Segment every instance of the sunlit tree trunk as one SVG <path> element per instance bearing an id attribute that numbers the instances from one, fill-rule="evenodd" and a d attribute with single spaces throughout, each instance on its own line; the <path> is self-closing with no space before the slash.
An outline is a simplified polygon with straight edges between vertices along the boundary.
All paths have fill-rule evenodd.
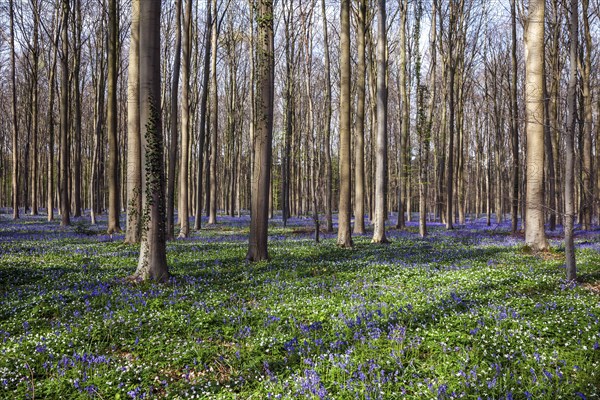
<path id="1" fill-rule="evenodd" d="M 179 132 L 178 128 L 178 106 L 179 80 L 181 61 L 181 2 L 184 0 L 176 0 L 175 47 L 171 92 L 170 115 L 170 139 L 167 190 L 167 226 L 166 231 L 167 239 L 174 239 L 174 230 L 175 220 L 174 215 L 175 193 L 176 171 Z"/>
<path id="2" fill-rule="evenodd" d="M 31 186 L 31 215 L 38 215 L 38 168 L 39 162 L 38 157 L 39 113 L 39 25 L 39 5 L 38 0 L 32 0 L 33 22 L 33 36 L 32 59 L 32 91 L 31 108 L 32 130 L 32 141 Z"/>
<path id="3" fill-rule="evenodd" d="M 260 91 L 260 95 L 257 100 L 257 108 L 258 114 L 256 124 L 256 133 L 254 143 L 254 149 L 255 155 L 253 169 L 250 234 L 248 252 L 246 257 L 249 262 L 268 260 L 267 238 L 268 230 L 269 195 L 272 143 L 274 87 L 274 46 L 273 23 L 273 0 L 259 0 L 257 8 L 258 42 L 257 53 L 257 87 Z"/>
<path id="4" fill-rule="evenodd" d="M 119 189 L 118 147 L 117 128 L 117 75 L 118 21 L 116 0 L 110 0 L 108 13 L 109 17 L 108 65 L 108 91 L 107 114 L 107 132 L 109 148 L 108 167 L 108 187 L 109 191 L 108 224 L 107 232 L 110 234 L 115 233 L 120 231 L 119 210 L 120 210 Z"/>
<path id="5" fill-rule="evenodd" d="M 142 177 L 141 164 L 140 107 L 139 101 L 140 99 L 139 62 L 139 24 L 140 0 L 132 0 L 131 35 L 130 39 L 128 77 L 127 132 L 127 226 L 125 240 L 126 243 L 136 243 L 140 241 L 141 228 L 141 214 L 142 210 L 141 197 L 141 183 Z"/>
<path id="6" fill-rule="evenodd" d="M 592 56 L 593 48 L 592 37 L 589 20 L 589 0 L 582 0 L 583 20 L 583 30 L 584 48 L 585 50 L 582 69 L 583 121 L 583 136 L 581 153 L 582 163 L 582 174 L 581 191 L 582 195 L 581 220 L 582 230 L 590 230 L 592 218 L 593 200 L 592 169 L 592 127 L 593 123 L 592 108 L 592 93 L 591 86 Z M 600 141 L 600 138 L 595 139 Z"/>
<path id="7" fill-rule="evenodd" d="M 178 211 L 179 216 L 180 228 L 179 237 L 184 238 L 189 235 L 189 210 L 188 197 L 189 191 L 188 187 L 189 163 L 189 150 L 191 125 L 190 124 L 190 101 L 189 97 L 191 68 L 192 32 L 191 18 L 192 8 L 192 0 L 187 0 L 184 14 L 183 35 L 182 92 L 181 132 L 182 132 L 181 146 L 180 179 L 179 185 L 180 189 L 179 194 L 179 201 L 180 207 Z"/>
<path id="8" fill-rule="evenodd" d="M 544 160 L 544 98 L 543 94 L 544 46 L 544 30 L 545 0 L 530 0 L 528 17 L 526 22 L 525 47 L 526 80 L 525 84 L 526 106 L 527 157 L 526 186 L 526 215 L 525 238 L 526 244 L 536 251 L 547 250 L 549 246 L 544 229 L 544 189 L 543 182 Z"/>
<path id="9" fill-rule="evenodd" d="M 365 45 L 366 13 L 366 0 L 362 0 L 358 3 L 357 40 L 358 57 L 357 64 L 357 83 L 356 87 L 357 95 L 357 104 L 355 126 L 355 178 L 354 185 L 355 189 L 354 214 L 355 215 L 354 230 L 354 234 L 363 234 L 366 232 L 364 219 L 365 209 L 365 143 L 365 108 L 366 64 Z"/>
<path id="10" fill-rule="evenodd" d="M 352 248 L 353 244 L 351 234 L 351 158 L 351 115 L 350 111 L 351 95 L 350 91 L 351 87 L 351 68 L 350 45 L 350 0 L 340 0 L 341 11 L 340 50 L 340 90 L 339 111 L 340 117 L 339 133 L 340 137 L 339 142 L 339 169 L 340 179 L 337 244 L 341 247 L 348 248 Z"/>
<path id="11" fill-rule="evenodd" d="M 162 127 L 160 108 L 160 24 L 161 2 L 140 0 L 140 16 L 139 29 L 140 37 L 139 57 L 140 89 L 140 122 L 142 139 L 141 146 L 141 157 L 144 168 L 144 176 L 142 182 L 142 232 L 140 256 L 137 269 L 132 278 L 138 280 L 147 280 L 164 281 L 168 279 L 169 275 L 166 259 L 164 172 Z"/>
<path id="12" fill-rule="evenodd" d="M 333 232 L 333 224 L 332 220 L 333 208 L 332 175 L 331 146 L 331 120 L 332 116 L 331 97 L 331 74 L 328 29 L 326 14 L 325 0 L 321 0 L 322 17 L 323 27 L 324 64 L 325 68 L 325 121 L 324 134 L 325 178 L 325 217 L 326 221 L 325 232 Z"/>
<path id="13" fill-rule="evenodd" d="M 377 110 L 376 173 L 375 213 L 374 226 L 373 243 L 384 243 L 388 242 L 385 233 L 385 222 L 386 218 L 385 205 L 386 198 L 385 194 L 386 174 L 386 160 L 388 143 L 387 138 L 387 103 L 388 99 L 387 92 L 387 61 L 386 57 L 387 49 L 386 0 L 378 0 L 378 28 L 377 51 Z"/>
<path id="14" fill-rule="evenodd" d="M 510 108 L 511 124 L 510 123 L 511 135 L 512 163 L 511 174 L 512 187 L 511 202 L 511 231 L 516 234 L 518 227 L 518 211 L 519 189 L 519 142 L 518 121 L 519 115 L 517 97 L 517 75 L 518 69 L 517 58 L 516 11 L 515 0 L 511 0 L 510 6 L 511 12 L 511 65 L 512 71 L 511 75 L 510 96 L 511 104 Z"/>

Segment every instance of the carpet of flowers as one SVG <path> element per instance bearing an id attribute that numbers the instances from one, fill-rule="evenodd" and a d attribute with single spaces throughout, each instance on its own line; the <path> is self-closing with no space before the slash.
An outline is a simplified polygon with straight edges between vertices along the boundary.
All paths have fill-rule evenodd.
<path id="1" fill-rule="evenodd" d="M 217 225 L 194 233 L 190 239 L 167 242 L 168 261 L 172 277 L 168 284 L 133 284 L 124 279 L 135 270 L 139 246 L 123 244 L 123 235 L 105 235 L 106 221 L 91 227 L 87 218 L 76 219 L 71 227 L 63 229 L 42 217 L 25 216 L 15 223 L 6 215 L 0 215 L 0 398 L 139 399 L 169 398 L 246 399 L 455 399 L 600 399 L 600 295 L 589 288 L 600 282 L 600 230 L 577 233 L 579 284 L 566 283 L 560 234 L 553 236 L 551 253 L 532 255 L 523 244 L 523 238 L 509 234 L 507 226 L 474 222 L 450 232 L 432 223 L 429 237 L 420 238 L 413 223 L 405 231 L 389 230 L 391 245 L 371 245 L 369 235 L 355 237 L 355 250 L 337 249 L 334 235 L 326 234 L 320 245 L 311 240 L 311 219 L 292 219 L 285 229 L 279 218 L 272 221 L 269 241 L 271 261 L 245 265 L 249 217 L 221 217 Z"/>

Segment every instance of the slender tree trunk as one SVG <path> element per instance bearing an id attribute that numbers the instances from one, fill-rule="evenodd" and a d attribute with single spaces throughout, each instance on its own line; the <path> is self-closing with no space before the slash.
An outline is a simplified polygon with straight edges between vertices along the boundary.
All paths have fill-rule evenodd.
<path id="1" fill-rule="evenodd" d="M 518 120 L 519 118 L 517 96 L 517 75 L 518 71 L 517 56 L 516 13 L 515 0 L 511 0 L 510 6 L 511 10 L 511 65 L 512 69 L 510 90 L 511 104 L 510 109 L 511 123 L 510 127 L 511 131 L 512 166 L 511 171 L 512 190 L 511 201 L 511 229 L 512 233 L 516 233 L 518 228 L 518 212 L 519 190 L 519 141 Z"/>
<path id="2" fill-rule="evenodd" d="M 190 83 L 192 39 L 191 24 L 192 0 L 187 0 L 184 15 L 183 38 L 182 95 L 181 130 L 182 131 L 180 172 L 179 176 L 180 180 L 179 202 L 180 206 L 179 212 L 180 230 L 179 237 L 184 238 L 188 237 L 189 233 L 189 212 L 188 197 L 189 191 L 188 186 L 189 164 L 189 152 L 190 132 L 191 128 L 190 123 L 190 101 L 189 97 Z"/>
<path id="3" fill-rule="evenodd" d="M 62 35 L 61 73 L 60 120 L 61 141 L 60 146 L 60 202 L 61 226 L 66 226 L 70 225 L 69 180 L 69 146 L 68 137 L 69 123 L 68 119 L 69 97 L 69 74 L 68 67 L 69 57 L 68 52 L 69 48 L 68 37 L 69 0 L 63 0 L 62 7 L 63 8 Z"/>
<path id="4" fill-rule="evenodd" d="M 592 55 L 593 47 L 589 21 L 589 0 L 582 0 L 583 20 L 583 33 L 585 54 L 584 55 L 582 72 L 583 120 L 583 135 L 581 155 L 582 163 L 582 182 L 581 186 L 582 196 L 581 219 L 583 231 L 591 229 L 593 202 L 592 167 L 592 127 L 593 123 L 592 110 L 592 102 L 591 79 L 592 63 L 591 59 Z"/>
<path id="5" fill-rule="evenodd" d="M 526 215 L 525 238 L 526 244 L 536 251 L 547 250 L 549 246 L 544 229 L 544 190 L 543 181 L 544 159 L 544 128 L 543 124 L 544 110 L 543 85 L 544 49 L 544 28 L 545 0 L 530 0 L 528 18 L 526 22 L 525 42 L 526 76 L 525 90 L 526 96 L 527 167 L 526 198 Z"/>
<path id="6" fill-rule="evenodd" d="M 14 5 L 13 0 L 9 0 L 10 22 L 11 60 L 11 78 L 12 100 L 11 108 L 12 112 L 12 195 L 13 217 L 14 221 L 19 218 L 19 212 L 18 179 L 19 166 L 18 153 L 18 135 L 19 129 L 18 124 L 16 84 L 15 55 L 15 44 L 14 21 Z"/>
<path id="7" fill-rule="evenodd" d="M 32 60 L 32 91 L 31 108 L 32 130 L 32 146 L 31 191 L 31 215 L 38 215 L 38 153 L 39 117 L 38 113 L 39 109 L 39 100 L 38 98 L 39 86 L 39 7 L 38 0 L 32 0 L 33 18 L 33 37 Z"/>
<path id="8" fill-rule="evenodd" d="M 109 36 L 108 59 L 108 92 L 107 115 L 107 131 L 109 146 L 108 169 L 109 205 L 108 226 L 107 231 L 109 235 L 120 231 L 119 210 L 120 210 L 119 189 L 118 146 L 117 127 L 117 75 L 118 21 L 116 0 L 109 0 Z"/>
<path id="9" fill-rule="evenodd" d="M 364 120 L 365 116 L 365 97 L 366 75 L 365 39 L 366 19 L 366 0 L 361 0 L 358 5 L 357 42 L 358 48 L 357 77 L 357 105 L 355 127 L 355 190 L 354 213 L 355 217 L 354 230 L 354 234 L 363 234 L 366 232 L 364 219 L 365 209 L 365 167 L 364 140 L 365 124 Z"/>
<path id="10" fill-rule="evenodd" d="M 570 5 L 570 49 L 569 62 L 570 66 L 567 99 L 568 116 L 567 127 L 565 134 L 566 151 L 565 160 L 565 222 L 564 226 L 565 238 L 566 278 L 570 281 L 576 280 L 577 276 L 573 232 L 574 228 L 575 204 L 575 198 L 574 194 L 575 184 L 574 178 L 575 172 L 574 147 L 574 141 L 576 129 L 577 117 L 577 74 L 578 52 L 578 0 L 571 0 Z"/>
<path id="11" fill-rule="evenodd" d="M 213 225 L 217 223 L 217 157 L 218 121 L 218 90 L 217 73 L 216 69 L 217 65 L 218 27 L 216 22 L 217 16 L 217 1 L 213 0 L 213 8 L 215 11 L 215 22 L 212 27 L 211 62 L 211 71 L 212 75 L 211 90 L 211 135 L 210 173 L 210 201 L 208 225 Z"/>
<path id="12" fill-rule="evenodd" d="M 408 0 L 400 0 L 401 12 L 400 21 L 400 35 L 399 50 L 400 54 L 399 77 L 400 82 L 401 120 L 399 158 L 400 166 L 398 180 L 398 214 L 396 228 L 401 229 L 405 228 L 406 224 L 405 211 L 406 213 L 406 197 L 407 189 L 408 169 L 406 157 L 408 153 L 407 149 L 408 145 L 410 125 L 409 117 L 410 108 L 408 90 L 408 65 L 406 33 L 407 29 Z"/>
<path id="13" fill-rule="evenodd" d="M 81 12 L 81 0 L 75 0 L 74 25 L 73 29 L 75 53 L 73 58 L 74 102 L 74 140 L 73 179 L 73 217 L 80 217 L 82 212 L 81 191 L 81 169 L 82 139 L 82 114 L 81 87 L 80 78 L 82 45 L 81 38 L 82 23 Z"/>
<path id="14" fill-rule="evenodd" d="M 141 247 L 138 267 L 132 279 L 144 280 L 167 281 L 169 274 L 166 259 L 165 215 L 163 143 L 160 103 L 160 24 L 161 2 L 141 0 L 139 29 L 140 47 L 139 69 L 140 75 L 140 125 L 142 129 L 141 156 L 144 167 L 144 178 L 142 182 L 142 202 L 143 206 Z"/>
<path id="15" fill-rule="evenodd" d="M 174 229 L 175 222 L 174 213 L 176 172 L 179 130 L 178 129 L 178 104 L 179 80 L 181 61 L 181 2 L 184 0 L 176 0 L 176 28 L 175 49 L 171 90 L 170 139 L 167 191 L 167 229 L 166 231 L 167 239 L 170 240 L 174 238 Z"/>
<path id="16" fill-rule="evenodd" d="M 210 32 L 214 23 L 212 16 L 211 4 L 210 0 L 207 4 L 207 12 L 204 36 L 204 47 L 205 51 L 204 56 L 203 84 L 202 88 L 200 108 L 200 114 L 198 148 L 198 163 L 197 188 L 196 217 L 194 229 L 198 231 L 201 227 L 203 190 L 203 168 L 205 147 L 206 129 L 206 122 L 207 106 L 209 87 L 210 70 L 211 40 Z"/>
<path id="17" fill-rule="evenodd" d="M 328 25 L 326 15 L 325 0 L 321 0 L 322 16 L 323 21 L 324 47 L 325 81 L 325 125 L 324 129 L 325 181 L 325 216 L 326 222 L 325 231 L 329 233 L 333 231 L 333 218 L 332 220 L 333 208 L 332 169 L 331 150 L 331 127 L 332 109 L 331 105 L 332 101 L 331 92 L 331 73 L 328 31 Z"/>
<path id="18" fill-rule="evenodd" d="M 387 76 L 387 62 L 386 57 L 387 49 L 386 0 L 378 0 L 378 29 L 377 52 L 377 141 L 375 212 L 373 243 L 384 243 L 388 242 L 385 233 L 385 222 L 386 218 L 385 207 L 386 160 L 387 152 L 387 86 L 386 80 Z"/>
<path id="19" fill-rule="evenodd" d="M 127 130 L 127 225 L 125 243 L 136 243 L 140 241 L 141 229 L 141 216 L 142 208 L 141 199 L 142 195 L 141 190 L 142 173 L 141 166 L 140 108 L 139 51 L 140 39 L 139 34 L 140 0 L 132 0 L 132 10 L 131 33 L 129 56 L 128 79 Z"/>
<path id="20" fill-rule="evenodd" d="M 348 248 L 353 248 L 351 233 L 351 159 L 351 115 L 350 111 L 351 95 L 350 91 L 351 85 L 350 29 L 350 0 L 341 0 L 341 8 L 340 55 L 340 100 L 339 111 L 340 117 L 339 162 L 340 180 L 337 245 L 341 247 Z"/>
<path id="21" fill-rule="evenodd" d="M 273 23 L 273 0 L 259 0 L 257 17 L 258 33 L 259 38 L 257 51 L 258 59 L 258 67 L 257 86 L 260 90 L 260 96 L 257 100 L 259 114 L 256 123 L 256 134 L 254 142 L 255 159 L 253 168 L 252 195 L 252 206 L 250 230 L 249 247 L 246 258 L 249 262 L 268 260 L 267 238 L 268 234 L 268 224 L 270 176 L 272 145 L 273 115 L 274 87 L 274 46 Z"/>
<path id="22" fill-rule="evenodd" d="M 52 60 L 48 79 L 49 93 L 48 116 L 48 151 L 47 174 L 47 220 L 52 221 L 54 217 L 54 156 L 55 152 L 54 145 L 55 134 L 54 113 L 55 89 L 55 80 L 57 60 L 58 50 L 58 30 L 56 36 L 53 40 Z M 58 19 L 58 9 L 57 11 L 57 21 Z"/>

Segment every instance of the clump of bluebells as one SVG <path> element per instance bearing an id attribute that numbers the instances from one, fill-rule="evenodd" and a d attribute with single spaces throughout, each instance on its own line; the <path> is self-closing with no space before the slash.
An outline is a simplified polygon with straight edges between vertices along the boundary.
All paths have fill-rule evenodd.
<path id="1" fill-rule="evenodd" d="M 432 224 L 429 237 L 419 238 L 414 223 L 403 231 L 389 230 L 390 246 L 370 245 L 368 236 L 356 237 L 354 251 L 338 249 L 332 235 L 316 246 L 311 239 L 311 219 L 289 219 L 286 229 L 277 217 L 270 224 L 270 262 L 244 265 L 249 218 L 222 217 L 218 226 L 195 233 L 189 239 L 168 242 L 168 261 L 173 277 L 167 285 L 132 284 L 123 278 L 135 271 L 139 247 L 122 243 L 123 236 L 105 236 L 106 221 L 91 227 L 83 217 L 72 228 L 62 229 L 40 217 L 25 216 L 15 223 L 0 215 L 0 398 L 157 398 L 380 399 L 393 398 L 422 399 L 512 399 L 599 398 L 600 392 L 600 303 L 596 294 L 584 285 L 564 282 L 564 260 L 560 248 L 544 258 L 524 252 L 521 240 L 509 234 L 507 224 L 489 227 L 477 220 L 450 233 Z M 596 231 L 587 231 L 578 236 L 578 269 L 584 283 L 597 284 L 600 262 Z"/>

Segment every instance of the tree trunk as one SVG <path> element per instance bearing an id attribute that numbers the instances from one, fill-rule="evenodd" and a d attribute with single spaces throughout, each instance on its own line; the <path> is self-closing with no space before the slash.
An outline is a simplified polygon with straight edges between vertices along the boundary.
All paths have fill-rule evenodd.
<path id="1" fill-rule="evenodd" d="M 119 175 L 118 161 L 117 114 L 117 75 L 118 21 L 116 0 L 110 0 L 108 13 L 109 17 L 108 76 L 107 128 L 108 142 L 109 147 L 108 166 L 109 212 L 107 233 L 112 234 L 120 231 L 120 227 L 119 214 L 120 214 L 119 185 L 118 179 Z"/>
<path id="2" fill-rule="evenodd" d="M 257 100 L 259 114 L 256 123 L 256 133 L 254 143 L 255 158 L 253 167 L 251 224 L 250 226 L 249 248 L 246 258 L 249 262 L 268 260 L 267 242 L 268 228 L 269 197 L 273 122 L 274 80 L 274 46 L 273 23 L 273 0 L 259 0 L 257 17 L 258 33 L 259 38 L 257 52 L 258 67 L 257 72 L 257 86 L 260 90 L 260 96 Z"/>
<path id="3" fill-rule="evenodd" d="M 206 131 L 206 117 L 207 111 L 208 89 L 210 74 L 211 37 L 210 36 L 211 28 L 214 23 L 212 16 L 211 4 L 210 0 L 207 4 L 207 12 L 204 36 L 204 46 L 205 50 L 204 57 L 203 83 L 201 96 L 200 111 L 199 133 L 198 144 L 198 162 L 197 167 L 198 171 L 197 180 L 197 187 L 196 218 L 194 226 L 195 231 L 201 229 L 203 190 L 203 171 Z"/>
<path id="4" fill-rule="evenodd" d="M 63 8 L 62 35 L 61 73 L 60 120 L 60 183 L 60 202 L 61 226 L 66 226 L 70 225 L 69 180 L 69 146 L 68 137 L 69 123 L 68 119 L 69 97 L 69 78 L 68 63 L 69 59 L 68 50 L 69 50 L 68 37 L 69 0 L 63 0 L 62 7 Z"/>
<path id="5" fill-rule="evenodd" d="M 180 209 L 178 210 L 180 226 L 179 238 L 187 238 L 189 234 L 189 210 L 188 197 L 189 191 L 188 187 L 190 130 L 191 130 L 190 119 L 190 101 L 189 97 L 190 85 L 192 38 L 191 26 L 192 0 L 187 0 L 184 14 L 183 35 L 182 96 L 181 127 L 182 136 L 181 143 L 181 151 L 180 174 L 179 173 L 180 183 L 179 199 Z"/>
<path id="6" fill-rule="evenodd" d="M 570 49 L 569 62 L 570 66 L 567 96 L 568 119 L 565 134 L 566 151 L 565 158 L 565 215 L 564 232 L 566 268 L 566 276 L 567 280 L 572 281 L 577 279 L 574 240 L 573 236 L 575 209 L 575 198 L 574 193 L 575 185 L 574 174 L 575 176 L 574 142 L 577 119 L 577 83 L 578 45 L 578 0 L 571 0 L 570 5 Z"/>
<path id="7" fill-rule="evenodd" d="M 332 167 L 331 152 L 331 127 L 332 109 L 331 105 L 332 101 L 331 96 L 331 72 L 328 33 L 328 25 L 326 15 L 325 0 L 321 0 L 322 16 L 323 21 L 324 47 L 325 81 L 325 121 L 324 134 L 325 178 L 325 216 L 326 222 L 325 231 L 329 233 L 333 231 L 333 221 L 332 217 L 333 211 Z"/>
<path id="8" fill-rule="evenodd" d="M 544 190 L 543 181 L 544 159 L 544 126 L 543 122 L 544 112 L 543 80 L 544 54 L 544 28 L 545 0 L 530 0 L 528 18 L 526 22 L 525 43 L 526 77 L 525 88 L 526 100 L 527 164 L 526 180 L 526 215 L 525 238 L 526 244 L 536 251 L 548 250 L 549 246 L 544 229 Z"/>
<path id="9" fill-rule="evenodd" d="M 14 21 L 14 5 L 13 0 L 10 0 L 9 4 L 10 18 L 11 64 L 11 78 L 12 100 L 11 108 L 12 112 L 12 195 L 13 217 L 14 221 L 19 218 L 19 210 L 18 181 L 19 162 L 18 159 L 18 134 L 19 130 L 18 125 L 16 83 L 15 56 L 15 44 Z"/>
<path id="10" fill-rule="evenodd" d="M 142 182 L 142 235 L 140 255 L 138 266 L 133 278 L 137 280 L 145 280 L 166 281 L 169 275 L 166 258 L 165 221 L 164 175 L 162 123 L 160 109 L 160 25 L 161 1 L 140 1 L 140 20 L 139 24 L 140 52 L 139 64 L 140 80 L 140 125 L 142 129 L 141 156 L 144 167 L 144 178 Z"/>
<path id="11" fill-rule="evenodd" d="M 355 190 L 354 213 L 355 218 L 354 229 L 354 234 L 363 234 L 366 232 L 364 219 L 365 209 L 365 156 L 364 152 L 365 114 L 365 97 L 366 75 L 365 39 L 366 19 L 366 0 L 360 0 L 358 7 L 357 40 L 358 45 L 357 78 L 357 105 L 355 127 Z"/>
<path id="12" fill-rule="evenodd" d="M 142 208 L 141 199 L 142 195 L 141 190 L 142 173 L 141 168 L 141 147 L 140 124 L 140 108 L 139 51 L 140 39 L 139 34 L 140 0 L 132 0 L 132 14 L 128 72 L 127 137 L 127 225 L 125 242 L 130 244 L 139 242 L 141 233 L 141 216 Z"/>
<path id="13" fill-rule="evenodd" d="M 31 215 L 38 215 L 38 153 L 39 117 L 38 113 L 39 109 L 39 98 L 38 100 L 39 85 L 39 5 L 37 0 L 33 0 L 32 5 L 34 22 L 33 31 L 32 66 L 32 91 L 31 108 L 32 130 L 32 157 L 31 180 Z"/>
<path id="14" fill-rule="evenodd" d="M 377 52 L 377 137 L 376 144 L 377 148 L 376 159 L 376 178 L 375 211 L 373 243 L 388 243 L 385 233 L 385 222 L 386 218 L 385 207 L 386 196 L 385 195 L 386 174 L 387 138 L 387 85 L 386 80 L 387 76 L 387 64 L 386 55 L 387 49 L 386 0 L 378 0 L 378 29 Z"/>
<path id="15" fill-rule="evenodd" d="M 174 228 L 175 222 L 174 213 L 176 172 L 178 144 L 178 102 L 179 80 L 181 61 L 181 2 L 184 0 L 176 0 L 176 20 L 175 27 L 176 37 L 171 91 L 170 118 L 170 141 L 167 188 L 167 223 L 166 236 L 168 240 L 174 239 Z"/>
<path id="16" fill-rule="evenodd" d="M 216 69 L 217 65 L 218 27 L 216 22 L 217 16 L 217 1 L 213 0 L 213 8 L 215 11 L 215 22 L 212 27 L 211 68 L 212 77 L 211 88 L 211 132 L 210 176 L 210 201 L 208 225 L 213 225 L 217 223 L 217 157 L 218 121 L 218 90 L 217 73 Z"/>
<path id="17" fill-rule="evenodd" d="M 340 103 L 339 107 L 340 119 L 339 136 L 340 134 L 339 155 L 340 189 L 339 196 L 338 227 L 338 235 L 337 242 L 338 246 L 346 248 L 352 248 L 351 225 L 351 156 L 351 115 L 350 111 L 351 95 L 350 91 L 351 87 L 351 68 L 350 45 L 350 0 L 341 0 L 341 8 L 340 55 Z"/>
<path id="18" fill-rule="evenodd" d="M 511 135 L 512 163 L 511 174 L 512 187 L 511 204 L 511 230 L 513 234 L 517 232 L 518 226 L 518 211 L 519 189 L 519 144 L 518 117 L 519 119 L 517 96 L 517 75 L 518 71 L 517 56 L 516 11 L 515 0 L 511 0 L 510 6 L 511 10 L 511 65 L 512 69 L 510 91 L 510 96 L 511 104 L 510 108 L 511 124 L 510 123 Z"/>
<path id="19" fill-rule="evenodd" d="M 592 108 L 591 74 L 592 68 L 592 64 L 591 60 L 593 47 L 589 21 L 589 0 L 582 0 L 583 18 L 583 35 L 585 46 L 585 51 L 582 70 L 583 120 L 583 140 L 581 152 L 582 166 L 582 181 L 581 185 L 582 199 L 581 215 L 582 229 L 587 230 L 591 229 L 593 202 L 592 167 L 592 127 L 593 123 Z"/>

